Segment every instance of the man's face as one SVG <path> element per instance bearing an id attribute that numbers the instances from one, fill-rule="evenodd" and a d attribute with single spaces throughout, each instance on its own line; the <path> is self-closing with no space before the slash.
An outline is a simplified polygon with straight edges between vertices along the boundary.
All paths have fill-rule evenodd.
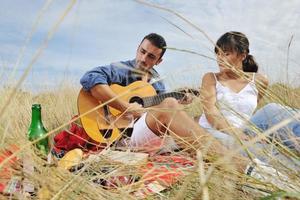
<path id="1" fill-rule="evenodd" d="M 137 68 L 143 71 L 147 71 L 153 67 L 154 65 L 158 65 L 162 60 L 160 57 L 162 51 L 163 50 L 153 45 L 149 40 L 145 39 L 139 46 L 137 50 L 136 57 L 136 62 Z"/>

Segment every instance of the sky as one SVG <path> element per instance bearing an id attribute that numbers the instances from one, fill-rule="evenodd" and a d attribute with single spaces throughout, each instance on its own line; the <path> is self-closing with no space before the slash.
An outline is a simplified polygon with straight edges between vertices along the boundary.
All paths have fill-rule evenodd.
<path id="1" fill-rule="evenodd" d="M 272 82 L 288 82 L 294 85 L 299 86 L 300 49 L 300 0 L 278 0 L 263 1 L 257 0 L 233 0 L 229 1 L 221 0 L 154 0 L 144 1 L 166 9 L 154 8 L 133 0 L 50 0 L 46 1 L 38 0 L 1 0 L 0 15 L 0 80 L 2 86 L 14 84 L 26 73 L 25 69 L 30 69 L 20 87 L 30 90 L 37 91 L 47 88 L 54 88 L 68 83 L 80 88 L 79 79 L 86 71 L 95 67 L 118 61 L 134 59 L 140 40 L 148 33 L 155 32 L 165 37 L 168 47 L 173 48 L 167 50 L 162 63 L 155 67 L 165 82 L 169 90 L 184 86 L 199 87 L 203 74 L 210 71 L 217 72 L 218 70 L 213 51 L 215 41 L 223 34 L 228 31 L 240 31 L 247 35 L 250 42 L 250 52 L 256 59 L 260 67 L 260 72 L 265 73 Z M 192 51 L 198 54 L 192 54 L 185 51 Z"/>

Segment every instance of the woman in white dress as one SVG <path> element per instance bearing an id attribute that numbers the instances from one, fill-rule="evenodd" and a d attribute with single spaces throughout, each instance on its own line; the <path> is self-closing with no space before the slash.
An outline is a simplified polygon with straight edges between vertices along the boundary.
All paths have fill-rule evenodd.
<path id="1" fill-rule="evenodd" d="M 248 140 L 250 135 L 256 135 L 254 130 L 248 125 L 252 124 L 262 132 L 275 125 L 281 121 L 299 113 L 299 111 L 273 103 L 267 105 L 260 109 L 253 115 L 258 103 L 264 95 L 268 85 L 268 80 L 265 75 L 258 73 L 258 66 L 250 52 L 249 47 L 249 41 L 243 33 L 237 32 L 227 32 L 219 38 L 216 44 L 215 51 L 219 68 L 219 72 L 215 73 L 207 73 L 203 76 L 201 90 L 201 99 L 204 111 L 199 120 L 199 124 L 214 136 L 227 146 L 234 147 L 233 144 L 241 140 Z M 282 143 L 292 149 L 299 151 L 300 124 L 299 119 L 294 119 L 291 123 L 273 133 L 275 137 L 282 140 Z"/>

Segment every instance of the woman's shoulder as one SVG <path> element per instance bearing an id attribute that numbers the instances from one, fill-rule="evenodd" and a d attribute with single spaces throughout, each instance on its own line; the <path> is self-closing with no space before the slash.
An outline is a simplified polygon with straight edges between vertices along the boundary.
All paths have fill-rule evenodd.
<path id="1" fill-rule="evenodd" d="M 268 81 L 269 83 L 268 78 L 265 74 L 258 73 L 255 73 L 255 82 L 261 84 L 268 85 Z"/>
<path id="2" fill-rule="evenodd" d="M 205 82 L 206 83 L 215 84 L 216 80 L 216 73 L 211 72 L 207 72 L 207 74 L 206 72 L 202 78 L 202 83 Z"/>
<path id="3" fill-rule="evenodd" d="M 259 73 L 255 72 L 246 72 L 245 74 L 247 79 L 251 79 L 255 81 L 256 82 L 268 82 L 268 79 L 266 75 L 264 74 Z"/>
<path id="4" fill-rule="evenodd" d="M 216 80 L 217 78 L 219 73 L 212 72 L 208 72 L 204 74 L 203 79 L 208 79 L 211 80 L 209 79 Z"/>

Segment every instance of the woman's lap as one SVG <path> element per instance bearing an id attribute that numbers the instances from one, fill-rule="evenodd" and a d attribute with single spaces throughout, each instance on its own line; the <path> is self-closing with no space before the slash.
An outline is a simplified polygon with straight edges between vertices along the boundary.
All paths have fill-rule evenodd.
<path id="1" fill-rule="evenodd" d="M 289 107 L 274 103 L 270 103 L 260 109 L 251 117 L 250 121 L 258 128 L 263 132 L 274 126 L 287 119 L 293 119 L 296 114 L 300 112 L 300 110 L 294 109 Z M 295 117 L 288 125 L 284 126 L 273 132 L 270 138 L 274 137 L 280 140 L 283 144 L 292 149 L 295 149 L 300 152 L 300 124 L 299 117 L 297 120 Z M 248 129 L 245 132 L 249 134 L 254 132 Z"/>

